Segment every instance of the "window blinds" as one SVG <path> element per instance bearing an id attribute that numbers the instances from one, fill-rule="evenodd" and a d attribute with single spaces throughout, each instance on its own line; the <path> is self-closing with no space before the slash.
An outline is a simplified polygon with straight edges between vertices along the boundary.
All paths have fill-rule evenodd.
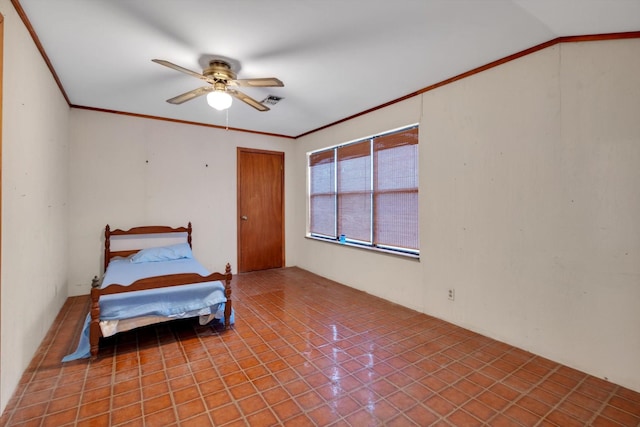
<path id="1" fill-rule="evenodd" d="M 350 242 L 398 250 L 419 252 L 418 219 L 418 126 L 337 147 L 312 153 L 309 157 L 310 194 L 309 199 L 309 229 L 311 234 L 329 238 L 336 238 L 343 233 Z"/>

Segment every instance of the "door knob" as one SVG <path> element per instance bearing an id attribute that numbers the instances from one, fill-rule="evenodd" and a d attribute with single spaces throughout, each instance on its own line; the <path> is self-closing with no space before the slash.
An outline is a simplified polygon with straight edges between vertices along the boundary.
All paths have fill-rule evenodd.
<path id="1" fill-rule="evenodd" d="M 245 220 L 244 221 L 248 220 L 248 217 L 244 215 L 242 217 L 241 215 L 241 220 Z"/>

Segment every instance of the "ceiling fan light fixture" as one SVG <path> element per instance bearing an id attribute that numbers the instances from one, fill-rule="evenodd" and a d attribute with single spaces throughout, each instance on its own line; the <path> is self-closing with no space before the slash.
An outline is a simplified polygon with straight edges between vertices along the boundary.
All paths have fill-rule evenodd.
<path id="1" fill-rule="evenodd" d="M 215 90 L 207 94 L 207 103 L 213 108 L 219 111 L 227 109 L 231 106 L 233 98 L 227 92 Z"/>

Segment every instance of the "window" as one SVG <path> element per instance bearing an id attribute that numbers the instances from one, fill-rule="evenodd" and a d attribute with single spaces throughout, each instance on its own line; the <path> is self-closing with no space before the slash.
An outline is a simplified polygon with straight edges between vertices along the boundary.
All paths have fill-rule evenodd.
<path id="1" fill-rule="evenodd" d="M 339 235 L 344 235 L 347 243 L 419 255 L 418 216 L 418 126 L 410 127 L 335 147 L 312 152 L 308 157 L 309 179 L 309 234 L 313 237 L 339 241 Z"/>

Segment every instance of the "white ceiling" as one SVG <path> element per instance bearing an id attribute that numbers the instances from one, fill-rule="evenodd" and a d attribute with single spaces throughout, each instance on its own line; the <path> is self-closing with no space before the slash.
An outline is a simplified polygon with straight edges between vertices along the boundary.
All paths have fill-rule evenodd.
<path id="1" fill-rule="evenodd" d="M 72 105 L 139 114 L 290 136 L 297 136 L 404 96 L 467 71 L 558 37 L 633 31 L 640 31 L 640 0 L 249 0 L 19 0 Z M 260 112 L 236 100 L 227 113 L 211 109 L 203 96 L 181 105 L 167 104 L 165 100 L 207 83 L 152 62 L 153 58 L 164 59 L 200 73 L 210 58 L 221 56 L 234 60 L 239 67 L 238 78 L 276 77 L 284 81 L 284 88 L 241 88 L 249 95 L 260 101 L 270 94 L 285 98 L 268 112 Z"/>

